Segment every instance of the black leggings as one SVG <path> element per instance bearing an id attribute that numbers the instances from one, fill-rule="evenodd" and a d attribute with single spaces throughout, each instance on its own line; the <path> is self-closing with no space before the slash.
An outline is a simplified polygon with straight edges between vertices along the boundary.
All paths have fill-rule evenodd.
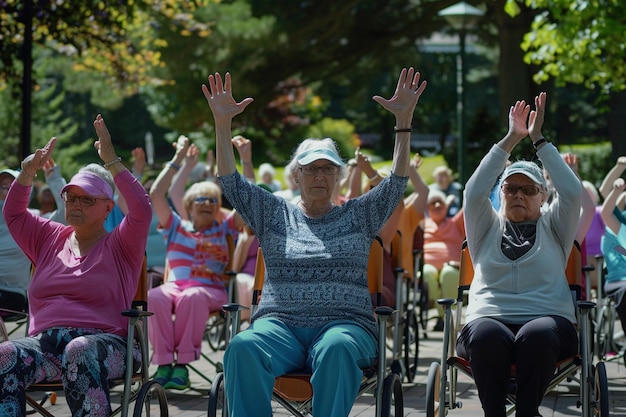
<path id="1" fill-rule="evenodd" d="M 504 417 L 506 413 L 506 398 L 509 388 L 511 368 L 512 363 L 516 366 L 516 417 L 530 417 L 539 416 L 539 408 L 546 390 L 553 376 L 558 361 L 574 355 L 578 352 L 578 336 L 575 326 L 567 319 L 557 316 L 547 316 L 532 320 L 522 325 L 505 324 L 492 318 L 482 318 L 471 321 L 464 326 L 457 341 L 457 349 L 458 355 L 469 360 L 485 417 Z"/>

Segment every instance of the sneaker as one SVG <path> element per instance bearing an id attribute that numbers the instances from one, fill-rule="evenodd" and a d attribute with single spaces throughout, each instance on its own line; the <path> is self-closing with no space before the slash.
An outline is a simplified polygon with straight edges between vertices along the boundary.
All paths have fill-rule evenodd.
<path id="1" fill-rule="evenodd" d="M 189 375 L 186 366 L 182 365 L 178 365 L 173 368 L 171 376 L 169 380 L 163 387 L 165 389 L 170 389 L 183 390 L 189 387 L 190 385 Z"/>
<path id="2" fill-rule="evenodd" d="M 442 318 L 440 316 L 437 320 L 437 321 L 433 328 L 434 331 L 443 331 L 444 329 L 444 322 Z"/>
<path id="3" fill-rule="evenodd" d="M 162 387 L 163 386 L 169 381 L 172 374 L 173 369 L 172 366 L 168 365 L 162 365 L 157 368 L 157 372 L 153 375 L 152 380 L 159 383 Z"/>

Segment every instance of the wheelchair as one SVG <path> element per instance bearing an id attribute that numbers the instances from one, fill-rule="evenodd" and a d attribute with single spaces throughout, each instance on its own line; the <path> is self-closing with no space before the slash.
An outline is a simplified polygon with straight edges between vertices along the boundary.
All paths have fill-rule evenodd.
<path id="1" fill-rule="evenodd" d="M 402 250 L 402 234 L 398 230 L 391 244 L 391 261 L 396 283 L 395 292 L 395 307 L 397 311 L 394 317 L 391 328 L 392 338 L 391 349 L 392 359 L 391 370 L 409 383 L 413 382 L 417 371 L 419 355 L 419 330 L 416 300 L 420 299 L 417 280 L 412 277 L 407 277 L 403 267 Z"/>
<path id="2" fill-rule="evenodd" d="M 424 231 L 422 227 L 418 226 L 415 230 L 413 236 L 413 245 L 414 275 L 413 279 L 414 291 L 414 303 L 418 310 L 418 321 L 423 331 L 426 331 L 428 319 L 428 314 L 430 306 L 428 285 L 423 278 L 423 261 Z"/>
<path id="3" fill-rule="evenodd" d="M 547 389 L 547 393 L 566 380 L 577 380 L 580 384 L 580 396 L 576 406 L 582 409 L 583 417 L 599 416 L 604 417 L 609 415 L 609 404 L 607 374 L 604 362 L 593 364 L 591 346 L 590 312 L 594 307 L 594 303 L 582 300 L 582 264 L 579 244 L 576 241 L 569 258 L 566 273 L 573 299 L 576 302 L 580 345 L 578 354 L 558 363 L 555 373 Z M 451 410 L 462 407 L 462 403 L 457 398 L 457 384 L 459 372 L 473 379 L 472 371 L 468 360 L 454 355 L 457 335 L 462 326 L 464 293 L 468 291 L 474 274 L 472 263 L 466 243 L 464 243 L 461 257 L 459 283 L 457 299 L 439 299 L 438 303 L 445 307 L 445 318 L 442 355 L 440 362 L 432 362 L 428 371 L 426 393 L 426 417 L 443 417 Z M 514 414 L 516 406 L 515 392 L 511 390 L 507 396 L 507 415 Z M 455 315 L 452 314 L 452 305 L 456 305 Z"/>
<path id="4" fill-rule="evenodd" d="M 386 345 L 385 336 L 389 320 L 394 313 L 393 309 L 384 306 L 375 308 L 378 323 L 379 335 L 378 356 L 377 363 L 373 366 L 364 370 L 358 396 L 368 393 L 373 393 L 376 400 L 376 417 L 402 416 L 404 411 L 403 402 L 403 390 L 401 378 L 397 373 L 387 371 L 386 356 Z M 273 392 L 272 399 L 297 417 L 304 417 L 311 414 L 312 398 L 313 394 L 310 382 L 310 373 L 303 372 L 299 373 L 290 373 L 276 378 Z M 371 292 L 375 299 L 374 304 L 378 306 L 382 301 L 382 292 L 383 282 L 382 278 L 383 252 L 382 241 L 377 238 L 373 241 L 368 263 L 368 282 Z M 224 373 L 218 373 L 211 388 L 208 404 L 208 417 L 228 416 L 228 406 L 224 391 Z M 253 291 L 252 310 L 253 315 L 260 300 L 265 272 L 265 268 L 261 249 L 259 247 L 255 275 L 255 282 Z M 229 339 L 238 332 L 240 314 L 243 308 L 235 303 L 223 307 L 227 311 Z"/>
<path id="5" fill-rule="evenodd" d="M 123 417 L 129 416 L 130 405 L 134 402 L 133 417 L 157 415 L 161 417 L 167 417 L 169 413 L 166 395 L 160 384 L 149 379 L 148 325 L 148 318 L 151 314 L 147 307 L 147 292 L 149 287 L 146 263 L 145 256 L 137 291 L 130 309 L 124 310 L 121 314 L 129 319 L 126 358 L 126 363 L 133 364 L 133 355 L 134 341 L 140 346 L 142 358 L 139 369 L 135 371 L 132 366 L 127 366 L 124 378 L 109 380 L 109 387 L 123 386 L 120 404 L 117 408 L 113 408 L 111 416 L 121 415 Z M 56 401 L 56 392 L 64 390 L 61 381 L 45 381 L 30 385 L 26 392 L 26 403 L 33 409 L 27 413 L 37 413 L 45 417 L 55 417 L 52 413 L 45 408 L 45 404 L 49 399 L 53 406 Z M 43 399 L 38 401 L 30 394 L 34 392 L 45 392 Z M 158 405 L 158 414 L 153 408 Z"/>
<path id="6" fill-rule="evenodd" d="M 604 275 L 606 271 L 606 267 L 602 256 L 597 256 L 596 261 L 597 277 L 598 281 L 596 287 L 596 309 L 593 314 L 594 336 L 594 347 L 593 352 L 598 360 L 608 362 L 621 360 L 626 366 L 626 344 L 617 343 L 618 335 L 615 324 L 619 319 L 616 310 L 616 303 L 615 298 L 605 293 L 604 288 Z"/>

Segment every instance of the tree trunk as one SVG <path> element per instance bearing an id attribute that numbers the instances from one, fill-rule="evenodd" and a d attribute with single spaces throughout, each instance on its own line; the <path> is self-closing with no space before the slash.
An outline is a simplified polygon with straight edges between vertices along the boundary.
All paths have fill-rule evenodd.
<path id="1" fill-rule="evenodd" d="M 531 104 L 539 89 L 532 79 L 532 68 L 523 61 L 524 53 L 520 46 L 525 33 L 529 31 L 534 15 L 534 11 L 521 5 L 522 10 L 520 14 L 513 18 L 504 11 L 505 0 L 495 0 L 492 5 L 492 10 L 494 21 L 497 26 L 500 56 L 498 66 L 499 90 L 500 120 L 503 126 L 507 126 L 509 108 L 518 100 L 524 99 Z"/>

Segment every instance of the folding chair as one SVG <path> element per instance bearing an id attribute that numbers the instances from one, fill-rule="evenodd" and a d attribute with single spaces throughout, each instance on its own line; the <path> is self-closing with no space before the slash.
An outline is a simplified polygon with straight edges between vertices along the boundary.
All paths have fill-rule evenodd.
<path id="1" fill-rule="evenodd" d="M 365 370 L 359 392 L 359 396 L 372 391 L 376 399 L 376 416 L 403 416 L 403 390 L 400 376 L 392 372 L 388 373 L 386 363 L 386 348 L 385 337 L 388 318 L 395 313 L 390 307 L 378 307 L 374 310 L 378 321 L 379 336 L 378 357 L 376 365 Z M 303 417 L 311 412 L 312 394 L 312 387 L 309 379 L 311 375 L 304 372 L 284 375 L 276 378 L 273 395 L 273 399 L 296 417 Z M 377 306 L 382 302 L 382 276 L 383 252 L 382 241 L 377 238 L 373 241 L 368 263 L 368 282 L 374 302 Z M 226 399 L 224 395 L 224 374 L 220 373 L 216 376 L 209 395 L 208 410 L 208 417 L 228 416 L 228 408 Z M 265 273 L 265 268 L 261 249 L 259 248 L 253 296 L 252 311 L 254 311 L 260 300 Z M 234 335 L 238 330 L 238 322 L 241 306 L 232 304 L 223 306 L 228 313 L 227 317 L 231 328 L 230 333 Z"/>
<path id="2" fill-rule="evenodd" d="M 0 342 L 3 342 L 9 340 L 10 336 L 18 331 L 23 328 L 25 329 L 25 334 L 27 334 L 28 328 L 28 311 L 17 311 L 1 308 L 0 307 L 0 311 L 7 315 L 0 315 L 0 335 L 1 339 Z M 7 330 L 6 323 L 13 323 L 11 330 Z"/>
<path id="3" fill-rule="evenodd" d="M 577 307 L 577 314 L 579 334 L 579 353 L 558 363 L 555 373 L 547 389 L 546 393 L 552 390 L 564 380 L 576 380 L 580 385 L 580 398 L 577 403 L 577 407 L 582 408 L 583 417 L 599 416 L 604 417 L 609 415 L 608 386 L 606 368 L 604 362 L 592 363 L 591 340 L 589 313 L 594 307 L 594 303 L 587 301 L 580 301 L 582 297 L 582 263 L 579 243 L 575 242 L 568 260 L 566 275 L 572 293 L 573 301 Z M 464 293 L 469 290 L 474 274 L 474 270 L 466 243 L 464 241 L 460 264 L 459 285 L 457 299 L 439 299 L 438 302 L 445 307 L 445 321 L 441 362 L 431 362 L 428 374 L 426 392 L 426 417 L 443 417 L 452 409 L 461 408 L 462 404 L 457 399 L 457 379 L 459 371 L 473 379 L 469 360 L 454 355 L 457 336 L 462 327 Z M 515 392 L 511 391 L 507 397 L 507 416 L 515 413 L 516 403 Z M 457 305 L 455 317 L 453 319 L 451 307 L 453 303 Z M 515 375 L 512 367 L 511 375 Z"/>
<path id="4" fill-rule="evenodd" d="M 128 416 L 131 403 L 135 402 L 133 416 L 150 415 L 155 414 L 151 407 L 155 399 L 158 403 L 160 417 L 167 417 L 169 412 L 165 392 L 159 383 L 149 380 L 148 317 L 153 314 L 147 310 L 147 294 L 149 286 L 147 274 L 146 260 L 145 256 L 137 291 L 130 309 L 124 311 L 120 313 L 129 319 L 127 342 L 126 363 L 133 364 L 133 357 L 134 341 L 139 343 L 142 356 L 141 364 L 138 370 L 134 371 L 132 366 L 127 366 L 124 378 L 109 380 L 109 387 L 123 386 L 122 398 L 119 406 L 112 411 L 111 416 L 120 415 L 124 417 Z M 45 417 L 55 417 L 52 413 L 44 408 L 44 403 L 50 393 L 63 390 L 62 382 L 58 381 L 48 381 L 40 383 L 32 384 L 28 389 L 26 395 L 26 401 L 36 412 Z M 41 402 L 36 401 L 28 392 L 43 391 L 47 394 Z"/>

